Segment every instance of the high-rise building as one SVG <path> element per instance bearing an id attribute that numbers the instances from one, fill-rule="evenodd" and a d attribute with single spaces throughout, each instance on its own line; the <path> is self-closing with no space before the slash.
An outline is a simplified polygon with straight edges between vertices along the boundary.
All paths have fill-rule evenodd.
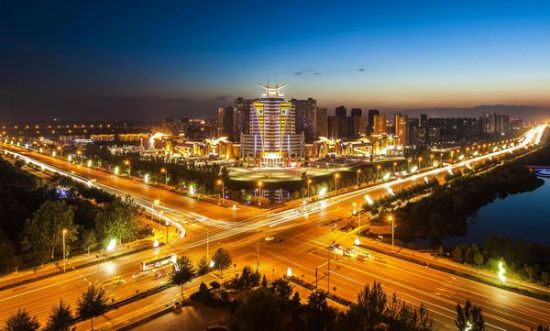
<path id="1" fill-rule="evenodd" d="M 249 133 L 250 112 L 251 106 L 254 100 L 246 99 L 240 97 L 234 100 L 234 127 L 233 129 L 234 141 L 240 141 L 240 135 L 244 133 Z"/>
<path id="2" fill-rule="evenodd" d="M 328 112 L 327 108 L 317 108 L 316 121 L 316 135 L 315 139 L 317 139 L 320 137 L 327 137 L 328 135 Z"/>
<path id="3" fill-rule="evenodd" d="M 317 137 L 316 129 L 317 123 L 316 117 L 317 113 L 317 102 L 314 98 L 309 98 L 305 100 L 292 99 L 291 102 L 294 106 L 296 119 L 296 129 L 297 133 L 304 133 L 306 143 L 312 143 Z"/>
<path id="4" fill-rule="evenodd" d="M 510 125 L 510 120 L 508 115 L 500 114 L 493 112 L 491 113 L 484 113 L 481 118 L 482 128 L 485 135 L 490 137 L 493 136 L 503 136 L 509 133 Z"/>
<path id="5" fill-rule="evenodd" d="M 234 108 L 230 106 L 228 107 L 218 107 L 218 137 L 226 136 L 229 141 L 234 141 Z"/>
<path id="6" fill-rule="evenodd" d="M 406 143 L 407 146 L 416 146 L 420 145 L 419 141 L 420 137 L 419 133 L 420 129 L 420 122 L 418 118 L 409 118 L 408 121 L 408 140 Z"/>
<path id="7" fill-rule="evenodd" d="M 336 117 L 340 117 L 345 118 L 347 116 L 347 112 L 346 108 L 342 105 L 341 105 L 335 108 L 335 115 Z"/>
<path id="8" fill-rule="evenodd" d="M 250 117 L 249 134 L 241 134 L 241 157 L 246 161 L 251 161 L 262 166 L 271 167 L 285 166 L 291 161 L 303 158 L 304 152 L 304 133 L 296 134 L 295 115 L 293 104 L 285 100 L 280 92 L 282 86 L 273 86 L 261 85 L 265 90 L 266 93 L 261 96 L 259 100 L 254 101 L 250 110 Z"/>
<path id="9" fill-rule="evenodd" d="M 407 144 L 408 142 L 408 117 L 399 113 L 396 113 L 394 119 L 394 125 L 395 135 L 397 139 L 396 143 L 403 146 Z"/>
<path id="10" fill-rule="evenodd" d="M 364 117 L 362 117 L 362 110 L 359 108 L 352 108 L 349 120 L 349 138 L 358 138 L 362 135 L 366 134 L 365 129 L 366 129 L 364 121 Z"/>
<path id="11" fill-rule="evenodd" d="M 374 135 L 378 135 L 387 134 L 387 120 L 386 116 L 382 115 L 375 115 L 373 119 L 373 133 Z"/>
<path id="12" fill-rule="evenodd" d="M 379 110 L 375 109 L 370 109 L 368 112 L 368 119 L 367 134 L 373 134 L 374 130 L 374 117 L 380 115 Z"/>

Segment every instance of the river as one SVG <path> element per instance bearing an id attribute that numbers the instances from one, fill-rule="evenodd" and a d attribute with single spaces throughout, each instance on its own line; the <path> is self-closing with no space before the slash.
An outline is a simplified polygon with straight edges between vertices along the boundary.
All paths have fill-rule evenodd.
<path id="1" fill-rule="evenodd" d="M 541 177 L 546 183 L 533 191 L 513 195 L 509 195 L 503 199 L 498 199 L 480 209 L 475 216 L 468 218 L 467 234 L 464 236 L 448 236 L 442 240 L 445 246 L 453 246 L 466 243 L 477 243 L 482 245 L 487 238 L 492 235 L 501 235 L 510 237 L 514 239 L 542 243 L 550 246 L 550 179 L 550 171 L 541 171 Z"/>

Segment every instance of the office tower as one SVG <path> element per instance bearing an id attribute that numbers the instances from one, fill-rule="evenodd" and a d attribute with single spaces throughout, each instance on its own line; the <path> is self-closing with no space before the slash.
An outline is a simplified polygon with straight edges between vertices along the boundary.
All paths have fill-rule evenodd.
<path id="1" fill-rule="evenodd" d="M 349 138 L 353 139 L 354 138 L 358 138 L 362 135 L 360 134 L 365 134 L 362 114 L 362 110 L 359 108 L 352 108 L 349 120 Z"/>
<path id="2" fill-rule="evenodd" d="M 374 117 L 380 115 L 379 110 L 375 109 L 370 109 L 368 112 L 367 134 L 373 134 L 374 130 Z"/>
<path id="3" fill-rule="evenodd" d="M 382 115 L 375 115 L 373 119 L 374 126 L 373 127 L 373 134 L 376 135 L 387 134 L 387 121 L 386 116 Z"/>
<path id="4" fill-rule="evenodd" d="M 240 141 L 240 135 L 244 133 L 249 133 L 250 112 L 252 104 L 255 100 L 245 99 L 241 97 L 234 100 L 234 127 L 233 129 L 234 141 Z"/>
<path id="5" fill-rule="evenodd" d="M 226 136 L 230 141 L 234 141 L 234 108 L 230 106 L 226 107 L 218 107 L 218 137 Z"/>
<path id="6" fill-rule="evenodd" d="M 399 113 L 396 113 L 394 119 L 394 125 L 395 135 L 397 139 L 396 143 L 403 146 L 407 144 L 408 140 L 408 117 Z"/>
<path id="7" fill-rule="evenodd" d="M 317 100 L 310 98 L 304 100 L 291 99 L 291 103 L 294 105 L 296 120 L 296 133 L 304 133 L 306 143 L 310 143 L 317 139 L 316 127 L 317 123 L 316 119 L 317 111 Z"/>
<path id="8" fill-rule="evenodd" d="M 246 160 L 252 160 L 257 164 L 267 167 L 277 167 L 286 165 L 290 161 L 294 159 L 302 158 L 304 153 L 304 135 L 296 133 L 294 108 L 291 102 L 285 101 L 284 95 L 279 92 L 284 86 L 275 86 L 261 85 L 265 92 L 258 101 L 254 101 L 250 110 L 250 117 L 249 134 L 241 134 L 241 156 Z"/>
<path id="9" fill-rule="evenodd" d="M 408 121 L 408 140 L 406 143 L 407 146 L 417 146 L 421 144 L 419 142 L 420 138 L 419 132 L 420 130 L 420 122 L 418 118 L 409 118 Z"/>
<path id="10" fill-rule="evenodd" d="M 508 115 L 500 114 L 493 112 L 491 113 L 484 113 L 481 118 L 482 127 L 483 133 L 487 136 L 491 137 L 502 136 L 508 134 L 510 127 L 510 120 Z"/>
<path id="11" fill-rule="evenodd" d="M 328 112 L 327 108 L 317 108 L 316 121 L 316 135 L 315 139 L 317 139 L 320 137 L 327 137 L 328 135 Z"/>

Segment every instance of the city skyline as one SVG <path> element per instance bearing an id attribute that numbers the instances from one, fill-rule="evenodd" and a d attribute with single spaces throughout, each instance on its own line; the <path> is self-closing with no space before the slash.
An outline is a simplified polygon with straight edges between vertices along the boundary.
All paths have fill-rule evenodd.
<path id="1" fill-rule="evenodd" d="M 258 82 L 288 82 L 287 97 L 301 99 L 314 98 L 330 112 L 341 103 L 348 108 L 377 108 L 384 112 L 421 108 L 458 108 L 456 116 L 468 116 L 463 109 L 479 105 L 521 105 L 550 107 L 550 94 L 547 87 L 550 70 L 547 60 L 550 53 L 548 44 L 550 5 L 540 2 L 487 2 L 480 4 L 467 2 L 457 6 L 435 2 L 425 3 L 421 6 L 400 2 L 389 5 L 374 3 L 351 3 L 347 6 L 324 3 L 279 4 L 273 11 L 251 3 L 227 4 L 186 4 L 166 1 L 156 6 L 130 6 L 123 2 L 115 4 L 3 4 L 1 68 L 5 74 L 0 80 L 0 120 L 13 120 L 23 116 L 29 119 L 120 119 L 153 120 L 165 117 L 214 117 L 218 107 L 231 104 L 234 97 L 255 97 Z M 528 112 L 516 106 L 517 118 L 543 116 L 549 110 L 543 108 Z M 264 28 L 261 22 L 280 22 Z"/>

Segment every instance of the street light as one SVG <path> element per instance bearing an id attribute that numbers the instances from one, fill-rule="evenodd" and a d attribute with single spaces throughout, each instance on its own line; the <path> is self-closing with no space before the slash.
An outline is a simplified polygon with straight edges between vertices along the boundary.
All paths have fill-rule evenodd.
<path id="1" fill-rule="evenodd" d="M 165 174 L 165 186 L 168 187 L 168 172 L 166 168 L 161 168 L 160 172 L 164 174 Z"/>
<path id="2" fill-rule="evenodd" d="M 379 165 L 377 165 L 377 179 L 376 177 L 377 181 L 380 177 L 380 172 L 381 166 Z"/>
<path id="3" fill-rule="evenodd" d="M 131 177 L 131 162 L 129 160 L 125 160 L 124 163 L 124 164 L 128 166 L 128 176 Z"/>
<path id="4" fill-rule="evenodd" d="M 307 181 L 307 188 L 308 198 L 310 198 L 310 185 L 312 182 L 311 178 L 310 180 L 309 178 Z"/>
<path id="5" fill-rule="evenodd" d="M 216 184 L 221 186 L 221 190 L 220 194 L 222 205 L 223 207 L 225 204 L 225 184 L 223 180 L 222 179 L 218 179 Z"/>
<path id="6" fill-rule="evenodd" d="M 67 271 L 66 270 L 66 240 L 65 240 L 67 232 L 67 229 L 63 229 L 62 231 L 62 235 L 63 251 L 63 272 Z"/>
<path id="7" fill-rule="evenodd" d="M 362 171 L 360 170 L 362 169 L 358 169 L 356 172 L 356 183 L 358 189 L 359 186 L 359 176 Z"/>
<path id="8" fill-rule="evenodd" d="M 388 221 L 391 222 L 392 236 L 392 253 L 394 249 L 394 219 L 393 215 L 389 215 L 387 218 Z"/>
<path id="9" fill-rule="evenodd" d="M 334 176 L 335 188 L 335 192 L 337 192 L 338 188 L 338 179 L 340 176 L 339 172 L 338 174 L 337 172 Z"/>
<path id="10" fill-rule="evenodd" d="M 261 199 L 259 199 L 263 196 L 262 193 L 262 189 L 263 183 L 264 182 L 260 181 L 257 183 L 258 189 L 258 204 L 260 207 L 261 203 Z"/>

